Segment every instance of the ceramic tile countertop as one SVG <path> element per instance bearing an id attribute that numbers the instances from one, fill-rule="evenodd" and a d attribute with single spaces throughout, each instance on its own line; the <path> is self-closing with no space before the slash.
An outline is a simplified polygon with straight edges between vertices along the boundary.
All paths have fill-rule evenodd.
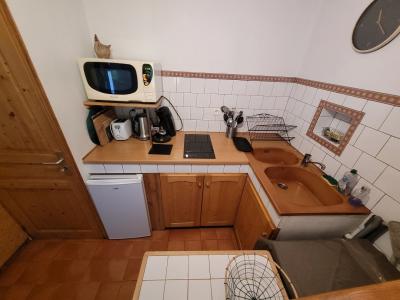
<path id="1" fill-rule="evenodd" d="M 83 162 L 88 164 L 93 163 L 128 163 L 169 164 L 248 164 L 248 160 L 245 154 L 236 150 L 232 140 L 225 137 L 224 133 L 206 133 L 210 135 L 216 159 L 188 159 L 183 157 L 184 143 L 184 132 L 178 132 L 176 136 L 170 142 L 173 146 L 172 151 L 170 155 L 152 155 L 148 154 L 151 146 L 149 141 L 142 141 L 132 138 L 126 141 L 114 141 L 104 146 L 97 146 L 83 158 Z"/>
<path id="2" fill-rule="evenodd" d="M 271 273 L 265 272 L 270 276 L 277 271 L 274 265 L 270 263 L 272 259 L 268 251 L 261 250 L 259 251 L 201 251 L 203 252 L 189 251 L 151 252 L 147 252 L 142 261 L 142 265 L 140 270 L 133 300 L 221 300 L 225 299 L 225 270 L 232 259 L 236 256 L 245 254 L 247 259 L 256 259 L 258 268 L 261 263 L 266 263 L 266 267 L 272 269 Z M 274 294 L 276 299 L 287 299 L 286 293 L 280 280 L 272 280 L 268 287 L 270 295 Z M 238 257 L 237 260 L 241 261 L 242 257 Z M 271 280 L 269 277 L 265 280 Z"/>

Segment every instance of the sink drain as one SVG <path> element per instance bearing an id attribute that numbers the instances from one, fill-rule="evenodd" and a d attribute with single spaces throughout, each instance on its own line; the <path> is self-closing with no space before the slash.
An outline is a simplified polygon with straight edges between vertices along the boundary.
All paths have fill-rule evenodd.
<path id="1" fill-rule="evenodd" d="M 288 188 L 288 186 L 284 183 L 277 183 L 277 186 L 282 189 L 285 190 L 289 189 Z"/>

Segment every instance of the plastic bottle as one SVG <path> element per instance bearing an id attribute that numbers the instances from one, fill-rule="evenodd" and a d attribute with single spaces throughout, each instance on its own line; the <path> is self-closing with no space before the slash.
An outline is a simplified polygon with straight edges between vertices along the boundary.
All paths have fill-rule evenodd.
<path id="1" fill-rule="evenodd" d="M 361 188 L 354 190 L 348 200 L 351 205 L 357 206 L 366 205 L 369 199 L 368 196 L 370 192 L 371 189 L 369 187 L 363 186 Z"/>
<path id="2" fill-rule="evenodd" d="M 338 191 L 345 195 L 350 195 L 352 190 L 356 186 L 358 182 L 360 177 L 355 169 L 352 169 L 349 173 L 349 171 L 344 174 L 341 180 L 339 180 L 338 185 Z"/>

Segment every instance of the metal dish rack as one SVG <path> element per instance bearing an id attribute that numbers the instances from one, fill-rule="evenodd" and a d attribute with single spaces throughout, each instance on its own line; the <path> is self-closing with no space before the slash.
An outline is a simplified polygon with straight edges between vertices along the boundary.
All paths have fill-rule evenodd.
<path id="1" fill-rule="evenodd" d="M 289 131 L 297 127 L 298 126 L 292 125 L 286 125 L 283 117 L 280 117 L 264 113 L 248 116 L 246 120 L 248 128 L 249 136 L 251 142 L 256 141 L 286 141 L 289 143 L 294 137 L 289 135 Z"/>

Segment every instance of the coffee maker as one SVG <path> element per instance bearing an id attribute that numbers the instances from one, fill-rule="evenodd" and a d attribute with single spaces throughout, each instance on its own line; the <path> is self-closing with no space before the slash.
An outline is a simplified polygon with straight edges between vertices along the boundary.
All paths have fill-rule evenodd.
<path id="1" fill-rule="evenodd" d="M 169 108 L 165 106 L 161 106 L 156 112 L 157 115 L 159 119 L 159 130 L 152 138 L 154 142 L 159 143 L 164 143 L 170 141 L 172 137 L 176 135 L 176 131 L 173 117 Z"/>

